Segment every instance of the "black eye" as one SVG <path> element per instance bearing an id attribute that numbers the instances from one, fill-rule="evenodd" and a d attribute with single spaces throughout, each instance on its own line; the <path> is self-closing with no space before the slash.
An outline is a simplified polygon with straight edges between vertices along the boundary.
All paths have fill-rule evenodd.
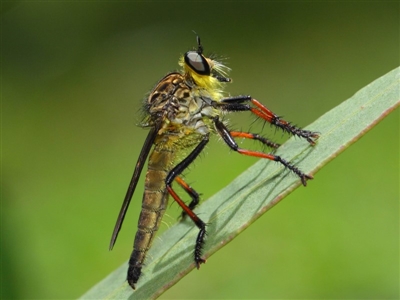
<path id="1" fill-rule="evenodd" d="M 197 73 L 201 75 L 210 75 L 210 68 L 209 64 L 204 56 L 195 51 L 189 51 L 185 54 L 184 58 L 186 64 Z"/>

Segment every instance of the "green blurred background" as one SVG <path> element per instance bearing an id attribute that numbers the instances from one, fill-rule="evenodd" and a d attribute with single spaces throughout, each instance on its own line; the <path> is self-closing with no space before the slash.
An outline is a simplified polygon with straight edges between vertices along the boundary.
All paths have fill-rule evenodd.
<path id="1" fill-rule="evenodd" d="M 251 94 L 278 114 L 302 126 L 307 125 L 366 85 L 399 65 L 399 2 L 393 2 L 155 2 L 88 2 L 2 2 L 2 94 L 1 291 L 2 299 L 55 299 L 78 297 L 128 259 L 131 250 L 139 212 L 143 181 L 139 185 L 114 251 L 108 252 L 109 239 L 138 155 L 147 132 L 136 127 L 141 99 L 163 75 L 176 69 L 179 55 L 196 46 L 194 30 L 200 34 L 206 53 L 214 52 L 226 57 L 233 81 L 226 89 L 232 94 Z M 282 298 L 399 299 L 399 112 L 395 111 L 362 139 L 317 173 L 307 188 L 299 188 L 226 247 L 211 257 L 201 270 L 192 272 L 163 295 L 162 299 L 217 298 Z M 233 153 L 215 138 L 185 178 L 207 199 L 257 160 Z M 176 204 L 171 204 L 161 230 L 174 223 L 180 212 Z M 254 118 L 243 113 L 231 122 L 246 131 Z M 286 137 L 265 127 L 265 135 L 281 141 Z"/>

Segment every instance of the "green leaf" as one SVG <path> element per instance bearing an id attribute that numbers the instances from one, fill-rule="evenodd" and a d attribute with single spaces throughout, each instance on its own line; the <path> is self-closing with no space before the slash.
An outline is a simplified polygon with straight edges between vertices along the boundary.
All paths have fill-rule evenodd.
<path id="1" fill-rule="evenodd" d="M 349 99 L 325 114 L 307 128 L 311 130 L 318 131 L 321 135 L 315 147 L 301 139 L 294 137 L 278 149 L 277 154 L 294 163 L 303 171 L 308 174 L 313 174 L 362 136 L 399 105 L 400 92 L 399 88 L 400 68 L 397 68 L 365 87 Z M 224 246 L 264 213 L 300 185 L 300 179 L 277 163 L 265 160 L 260 160 L 238 177 L 229 185 L 213 196 L 196 209 L 196 213 L 200 215 L 208 224 L 208 233 L 203 256 L 208 257 Z M 126 282 L 127 263 L 116 270 L 86 293 L 80 299 L 122 299 L 130 297 L 134 299 L 155 299 L 194 268 L 193 251 L 198 230 L 188 219 L 173 226 L 157 239 L 148 254 L 148 258 L 143 269 L 143 274 L 138 283 L 137 290 L 133 291 Z"/>

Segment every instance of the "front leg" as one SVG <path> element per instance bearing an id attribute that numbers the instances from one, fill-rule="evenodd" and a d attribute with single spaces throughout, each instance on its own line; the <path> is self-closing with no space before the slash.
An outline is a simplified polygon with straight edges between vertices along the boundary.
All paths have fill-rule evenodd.
<path id="1" fill-rule="evenodd" d="M 279 128 L 290 134 L 298 136 L 307 140 L 310 144 L 314 145 L 319 136 L 318 132 L 307 131 L 309 130 L 304 130 L 293 125 L 289 122 L 282 119 L 262 104 L 257 100 L 248 95 L 244 95 L 242 96 L 238 96 L 226 98 L 222 99 L 220 102 L 216 102 L 215 106 L 219 109 L 226 111 L 236 112 L 239 111 L 249 111 L 254 114 L 273 125 Z M 245 103 L 250 101 L 250 104 Z"/>

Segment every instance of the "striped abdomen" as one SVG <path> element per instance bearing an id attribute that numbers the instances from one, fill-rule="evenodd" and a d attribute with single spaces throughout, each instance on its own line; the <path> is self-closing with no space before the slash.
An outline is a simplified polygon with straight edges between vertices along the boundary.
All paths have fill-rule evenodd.
<path id="1" fill-rule="evenodd" d="M 149 158 L 148 167 L 145 180 L 145 188 L 142 203 L 142 207 L 138 223 L 138 230 L 135 237 L 133 250 L 129 262 L 129 266 L 127 279 L 129 284 L 134 288 L 141 274 L 141 269 L 147 253 L 151 246 L 159 227 L 167 205 L 168 199 L 168 193 L 165 184 L 165 179 L 170 169 L 171 164 L 174 159 L 174 154 L 166 149 L 157 149 L 157 146 L 151 154 Z"/>

